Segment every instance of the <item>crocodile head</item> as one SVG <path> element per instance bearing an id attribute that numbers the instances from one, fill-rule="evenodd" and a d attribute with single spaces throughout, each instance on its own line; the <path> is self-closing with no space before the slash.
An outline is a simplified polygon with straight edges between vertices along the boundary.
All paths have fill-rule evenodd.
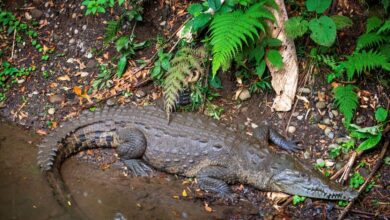
<path id="1" fill-rule="evenodd" d="M 323 175 L 309 165 L 302 162 L 289 155 L 285 155 L 278 162 L 273 164 L 271 173 L 273 174 L 270 179 L 271 183 L 271 188 L 274 190 L 283 192 L 294 195 L 298 195 L 307 197 L 334 200 L 345 200 L 350 201 L 357 196 L 357 192 L 348 189 L 344 189 L 340 186 L 330 181 Z"/>

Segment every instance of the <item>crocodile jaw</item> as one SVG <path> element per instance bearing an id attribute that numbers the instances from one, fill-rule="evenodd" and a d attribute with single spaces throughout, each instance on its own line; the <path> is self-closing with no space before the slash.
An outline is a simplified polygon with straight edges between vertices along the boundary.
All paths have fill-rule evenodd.
<path id="1" fill-rule="evenodd" d="M 326 179 L 325 177 L 314 174 L 314 169 L 311 174 L 303 173 L 297 171 L 285 170 L 278 174 L 273 177 L 273 181 L 272 188 L 277 191 L 281 191 L 289 194 L 302 196 L 314 198 L 334 200 L 345 200 L 350 201 L 357 196 L 357 192 L 348 189 L 344 189 L 338 185 Z"/>

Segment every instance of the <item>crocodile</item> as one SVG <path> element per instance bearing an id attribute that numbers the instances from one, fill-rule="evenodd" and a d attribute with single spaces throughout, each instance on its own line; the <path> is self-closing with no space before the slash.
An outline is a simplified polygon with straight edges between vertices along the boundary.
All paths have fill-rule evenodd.
<path id="1" fill-rule="evenodd" d="M 296 144 L 285 139 L 273 129 L 268 126 L 260 126 L 255 132 L 253 136 L 242 134 L 205 116 L 191 113 L 176 113 L 168 124 L 164 112 L 156 108 L 124 107 L 107 107 L 96 111 L 83 113 L 78 119 L 70 120 L 44 138 L 38 149 L 38 164 L 56 195 L 57 200 L 64 206 L 68 207 L 75 203 L 61 178 L 60 171 L 61 165 L 65 159 L 80 151 L 93 148 L 115 148 L 119 157 L 133 174 L 141 176 L 150 176 L 156 170 L 188 177 L 195 177 L 201 189 L 224 196 L 232 195 L 229 184 L 240 183 L 250 185 L 260 190 L 283 192 L 289 194 L 322 199 L 352 201 L 357 195 L 356 191 L 346 190 L 335 183 L 331 182 L 309 164 L 305 163 L 286 151 L 278 151 L 269 147 L 268 139 L 288 151 L 297 150 Z"/>

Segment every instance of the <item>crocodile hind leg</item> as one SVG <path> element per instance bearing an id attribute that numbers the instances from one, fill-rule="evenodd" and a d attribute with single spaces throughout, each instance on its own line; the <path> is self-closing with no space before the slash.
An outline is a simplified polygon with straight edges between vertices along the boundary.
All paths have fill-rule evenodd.
<path id="1" fill-rule="evenodd" d="M 118 154 L 121 159 L 132 173 L 137 176 L 148 176 L 153 173 L 153 169 L 149 166 L 143 162 L 142 157 L 146 149 L 147 145 L 146 139 L 144 135 L 140 130 L 133 128 L 124 128 L 117 131 L 120 143 L 116 150 Z"/>
<path id="2" fill-rule="evenodd" d="M 224 167 L 216 166 L 210 166 L 201 169 L 196 176 L 199 184 L 200 188 L 206 191 L 213 192 L 218 194 L 226 198 L 233 199 L 234 195 L 231 190 L 227 183 L 222 180 L 226 180 L 230 183 L 232 183 L 236 181 L 236 175 Z"/>
<path id="3" fill-rule="evenodd" d="M 268 145 L 268 140 L 270 140 L 275 144 L 281 148 L 287 151 L 292 152 L 296 152 L 302 149 L 298 146 L 297 146 L 295 141 L 288 140 L 279 133 L 274 129 L 266 124 L 263 124 L 258 127 L 254 129 L 253 136 L 258 140 L 262 143 L 261 144 L 265 146 Z"/>

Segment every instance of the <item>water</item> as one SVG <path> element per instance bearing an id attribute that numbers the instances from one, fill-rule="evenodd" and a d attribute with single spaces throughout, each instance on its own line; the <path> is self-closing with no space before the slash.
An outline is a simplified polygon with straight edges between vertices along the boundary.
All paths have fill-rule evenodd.
<path id="1" fill-rule="evenodd" d="M 62 170 L 63 177 L 72 194 L 80 207 L 91 219 L 114 219 L 114 217 L 123 217 L 127 219 L 225 219 L 234 216 L 250 215 L 255 212 L 250 204 L 239 204 L 234 206 L 230 206 L 219 203 L 211 204 L 213 212 L 207 212 L 201 199 L 188 198 L 194 194 L 189 192 L 187 186 L 183 184 L 183 180 L 170 175 L 161 175 L 151 178 L 136 178 L 123 175 L 123 170 L 112 168 L 101 170 L 98 165 L 84 162 L 71 157 L 64 164 Z M 57 204 L 48 185 L 36 165 L 36 155 L 37 149 L 36 145 L 41 138 L 20 128 L 1 122 L 0 129 L 0 219 L 70 219 L 69 215 Z M 188 192 L 188 197 L 182 197 L 183 190 Z"/>

